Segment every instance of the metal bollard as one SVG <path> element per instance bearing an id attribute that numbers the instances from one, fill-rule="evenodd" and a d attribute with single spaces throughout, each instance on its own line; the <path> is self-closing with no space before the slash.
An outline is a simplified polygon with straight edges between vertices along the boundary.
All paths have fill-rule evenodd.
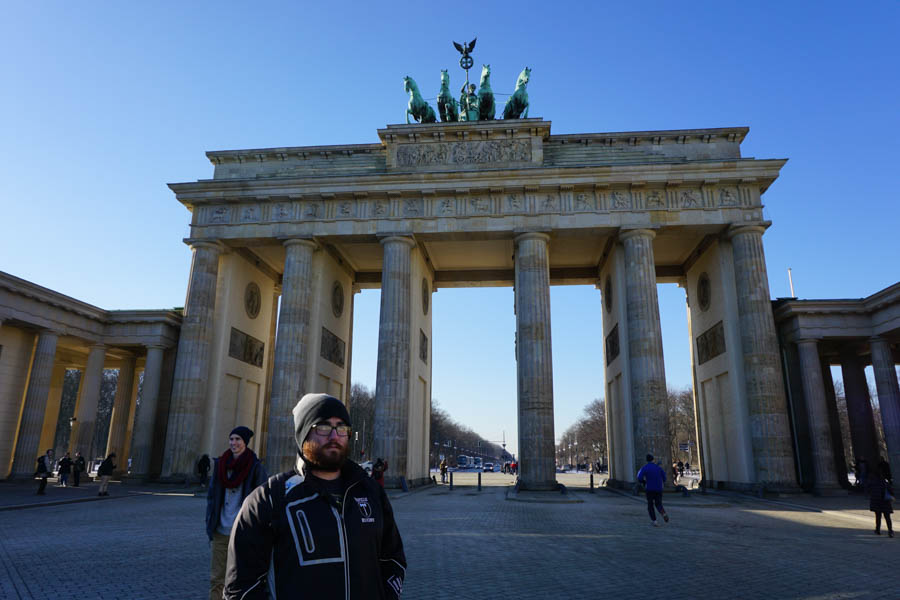
<path id="1" fill-rule="evenodd" d="M 594 474 L 592 470 L 590 473 L 590 493 L 594 493 Z"/>
<path id="2" fill-rule="evenodd" d="M 478 472 L 478 488 L 477 488 L 479 492 L 482 490 L 482 472 Z"/>
<path id="3" fill-rule="evenodd" d="M 451 470 L 449 473 L 450 480 L 449 478 L 449 490 L 453 491 L 453 473 Z"/>

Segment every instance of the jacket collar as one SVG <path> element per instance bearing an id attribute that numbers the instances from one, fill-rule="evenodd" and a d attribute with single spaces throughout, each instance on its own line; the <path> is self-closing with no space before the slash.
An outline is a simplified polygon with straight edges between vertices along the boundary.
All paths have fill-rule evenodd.
<path id="1" fill-rule="evenodd" d="M 341 478 L 348 484 L 355 483 L 361 479 L 368 476 L 365 470 L 353 461 L 348 459 L 345 463 L 341 470 Z M 296 461 L 294 470 L 295 474 L 300 476 L 302 482 L 310 475 L 308 466 L 304 460 L 298 455 Z"/>

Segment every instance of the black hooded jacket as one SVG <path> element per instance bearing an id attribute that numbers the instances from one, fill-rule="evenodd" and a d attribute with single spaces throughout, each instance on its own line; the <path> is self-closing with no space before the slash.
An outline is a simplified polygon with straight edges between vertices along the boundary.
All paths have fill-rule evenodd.
<path id="1" fill-rule="evenodd" d="M 247 497 L 233 526 L 228 552 L 224 599 L 245 600 L 275 598 L 279 600 L 296 598 L 396 599 L 400 597 L 406 566 L 402 542 L 386 492 L 354 462 L 347 460 L 341 474 L 345 489 L 341 508 L 316 479 L 307 478 L 302 469 L 283 473 L 270 478 Z"/>

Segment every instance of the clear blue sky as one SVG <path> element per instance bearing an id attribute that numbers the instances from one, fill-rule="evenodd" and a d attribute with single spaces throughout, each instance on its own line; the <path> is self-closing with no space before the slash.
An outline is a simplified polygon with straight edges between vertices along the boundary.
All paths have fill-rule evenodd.
<path id="1" fill-rule="evenodd" d="M 765 239 L 772 295 L 788 296 L 786 269 L 792 266 L 797 294 L 806 298 L 866 296 L 899 280 L 896 173 L 900 158 L 899 3 L 878 1 L 862 3 L 698 2 L 584 3 L 483 3 L 468 11 L 459 3 L 218 3 L 189 2 L 123 3 L 22 2 L 6 4 L 0 28 L 0 269 L 104 308 L 157 308 L 183 305 L 190 254 L 182 242 L 190 216 L 164 184 L 212 177 L 206 150 L 375 142 L 377 127 L 404 121 L 403 75 L 413 75 L 427 96 L 436 96 L 440 68 L 449 68 L 454 82 L 462 77 L 451 42 L 478 38 L 474 61 L 492 65 L 495 92 L 510 92 L 521 68 L 531 66 L 530 115 L 552 121 L 554 133 L 749 126 L 744 156 L 791 159 L 764 198 L 766 217 L 774 222 Z M 434 397 L 455 417 L 491 439 L 515 439 L 514 324 L 511 289 L 440 290 L 434 297 Z M 586 287 L 552 289 L 555 406 L 558 436 L 603 389 L 598 292 Z M 683 292 L 673 285 L 659 286 L 668 383 L 679 388 L 691 384 Z M 379 293 L 368 291 L 357 296 L 353 378 L 374 388 Z"/>

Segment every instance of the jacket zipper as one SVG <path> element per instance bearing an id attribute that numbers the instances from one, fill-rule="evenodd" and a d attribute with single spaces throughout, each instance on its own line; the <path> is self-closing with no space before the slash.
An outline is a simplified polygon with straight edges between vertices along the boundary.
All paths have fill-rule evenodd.
<path id="1" fill-rule="evenodd" d="M 345 553 L 346 554 L 344 563 L 345 577 L 345 596 L 346 600 L 350 600 L 349 583 L 349 562 L 350 558 L 349 551 L 349 545 L 346 532 L 344 511 L 345 511 L 347 496 L 351 488 L 359 482 L 359 480 L 350 485 L 345 491 L 341 508 L 341 529 L 344 543 Z"/>

